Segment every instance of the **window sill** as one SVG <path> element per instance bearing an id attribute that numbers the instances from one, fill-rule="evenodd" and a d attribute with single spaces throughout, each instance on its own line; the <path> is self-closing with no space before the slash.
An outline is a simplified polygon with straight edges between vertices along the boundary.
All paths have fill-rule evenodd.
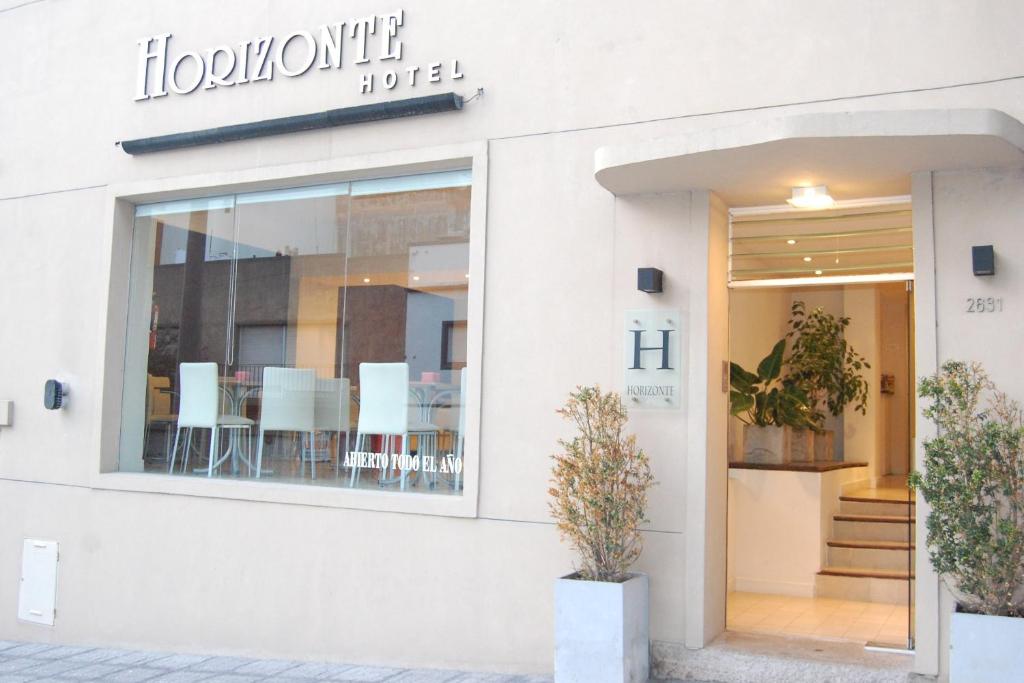
<path id="1" fill-rule="evenodd" d="M 110 472 L 96 474 L 90 484 L 93 489 L 100 490 L 158 494 L 342 509 L 366 510 L 410 514 L 476 518 L 477 513 L 475 497 L 465 490 L 461 496 L 400 491 L 390 489 L 374 490 L 325 487 L 284 483 L 214 479 L 149 473 Z"/>

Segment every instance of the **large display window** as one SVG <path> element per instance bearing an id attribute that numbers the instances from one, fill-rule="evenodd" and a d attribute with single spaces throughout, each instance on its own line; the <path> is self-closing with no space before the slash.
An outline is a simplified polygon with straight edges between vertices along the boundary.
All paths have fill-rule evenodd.
<path id="1" fill-rule="evenodd" d="M 467 331 L 474 323 L 468 314 L 471 172 L 466 170 L 339 183 L 140 205 L 135 208 L 118 469 L 192 477 L 231 478 L 339 487 L 461 495 L 467 383 Z"/>

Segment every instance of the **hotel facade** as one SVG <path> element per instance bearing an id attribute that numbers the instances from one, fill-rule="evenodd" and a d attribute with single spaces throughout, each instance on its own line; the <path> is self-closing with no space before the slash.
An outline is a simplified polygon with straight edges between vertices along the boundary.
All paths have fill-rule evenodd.
<path id="1" fill-rule="evenodd" d="M 577 384 L 620 391 L 655 476 L 638 570 L 650 576 L 650 630 L 655 669 L 665 671 L 728 631 L 834 638 L 901 650 L 914 673 L 945 678 L 952 598 L 928 563 L 924 501 L 899 497 L 931 431 L 914 400 L 914 381 L 949 359 L 979 360 L 1002 389 L 1024 398 L 1017 352 L 1024 268 L 1024 58 L 1020 3 L 908 2 L 624 3 L 323 2 L 0 1 L 0 273 L 0 639 L 547 674 L 551 672 L 554 631 L 553 581 L 574 567 L 547 511 L 551 456 L 570 429 L 555 412 Z M 729 414 L 728 361 L 754 366 L 780 337 L 796 300 L 852 320 L 846 337 L 870 363 L 868 411 L 834 418 L 830 451 L 800 463 L 766 463 L 747 456 L 740 424 Z M 877 618 L 785 622 L 763 612 L 818 600 Z M 802 194 L 826 199 L 816 210 L 786 203 Z M 990 275 L 976 258 L 994 254 Z"/>

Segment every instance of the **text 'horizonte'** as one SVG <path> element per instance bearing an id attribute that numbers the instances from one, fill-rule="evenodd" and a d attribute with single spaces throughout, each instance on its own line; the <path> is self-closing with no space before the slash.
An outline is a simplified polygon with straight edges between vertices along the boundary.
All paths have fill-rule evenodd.
<path id="1" fill-rule="evenodd" d="M 402 82 L 413 87 L 419 82 L 437 83 L 443 79 L 456 80 L 463 77 L 458 60 L 436 61 L 421 65 L 397 67 L 403 56 L 403 44 L 398 32 L 405 22 L 405 12 L 400 8 L 393 12 L 326 24 L 313 31 L 297 30 L 282 37 L 268 36 L 256 37 L 234 45 L 220 45 L 201 51 L 187 50 L 175 54 L 171 49 L 171 32 L 138 40 L 138 66 L 135 101 L 157 98 L 171 94 L 188 94 L 200 89 L 211 89 L 271 80 L 277 75 L 296 77 L 315 69 L 342 69 L 344 64 L 365 65 L 375 60 L 397 65 L 380 73 L 365 72 L 359 75 L 358 91 L 362 94 L 372 93 L 376 86 L 389 91 Z"/>

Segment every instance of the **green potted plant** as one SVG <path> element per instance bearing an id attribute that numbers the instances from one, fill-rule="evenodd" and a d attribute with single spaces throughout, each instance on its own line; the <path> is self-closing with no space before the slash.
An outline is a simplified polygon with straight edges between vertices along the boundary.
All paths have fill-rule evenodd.
<path id="1" fill-rule="evenodd" d="M 785 462 L 791 447 L 787 444 L 785 426 L 806 430 L 812 425 L 809 397 L 801 387 L 789 378 L 781 378 L 786 343 L 786 339 L 777 342 L 770 353 L 761 360 L 755 373 L 746 370 L 736 363 L 730 363 L 730 412 L 744 423 L 743 434 L 744 459 L 749 462 L 778 463 Z"/>
<path id="2" fill-rule="evenodd" d="M 818 307 L 808 312 L 804 301 L 794 301 L 786 339 L 791 340 L 791 350 L 784 362 L 788 377 L 802 388 L 811 400 L 811 429 L 814 433 L 813 444 L 813 456 L 806 459 L 823 460 L 834 460 L 834 431 L 824 429 L 825 410 L 834 417 L 841 416 L 848 404 L 853 403 L 855 411 L 866 414 L 870 386 L 862 374 L 872 366 L 845 340 L 845 333 L 851 321 L 847 316 L 837 317 Z"/>
<path id="3" fill-rule="evenodd" d="M 576 426 L 577 434 L 568 440 L 559 440 L 562 451 L 554 456 L 550 509 L 562 538 L 568 540 L 578 555 L 576 571 L 555 581 L 555 683 L 646 683 L 649 676 L 649 603 L 647 575 L 628 571 L 642 551 L 643 541 L 638 526 L 646 520 L 647 492 L 654 482 L 646 454 L 637 446 L 635 436 L 624 433 L 628 415 L 618 393 L 603 393 L 599 387 L 577 387 L 559 413 Z"/>
<path id="4" fill-rule="evenodd" d="M 935 437 L 924 442 L 924 469 L 911 475 L 911 484 L 931 507 L 926 521 L 928 551 L 933 566 L 956 597 L 958 608 L 953 616 L 950 637 L 950 682 L 1019 680 L 1024 667 L 1024 529 L 1024 422 L 1020 405 L 997 389 L 978 363 L 944 362 L 939 373 L 919 381 L 919 396 L 931 402 L 922 412 L 938 429 Z"/>

